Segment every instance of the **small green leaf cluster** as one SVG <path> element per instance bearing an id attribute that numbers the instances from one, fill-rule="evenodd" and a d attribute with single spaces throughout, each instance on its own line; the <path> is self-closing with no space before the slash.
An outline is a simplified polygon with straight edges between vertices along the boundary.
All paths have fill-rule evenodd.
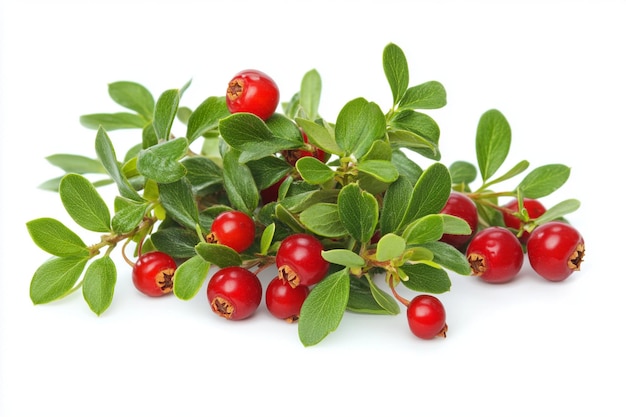
<path id="1" fill-rule="evenodd" d="M 80 120 L 85 127 L 96 130 L 96 158 L 67 154 L 52 155 L 47 160 L 66 172 L 63 176 L 44 183 L 41 187 L 57 191 L 66 210 L 79 227 L 100 234 L 97 243 L 89 245 L 59 220 L 41 217 L 26 224 L 34 243 L 53 256 L 36 270 L 32 278 L 30 296 L 35 304 L 51 302 L 82 288 L 84 298 L 93 312 L 101 315 L 112 302 L 117 272 L 110 253 L 121 243 L 124 258 L 132 265 L 124 250 L 134 244 L 134 255 L 155 249 L 169 254 L 180 264 L 174 276 L 174 294 L 184 301 L 194 297 L 205 282 L 211 267 L 241 266 L 258 271 L 274 264 L 276 252 L 283 238 L 295 233 L 309 233 L 324 244 L 323 256 L 332 266 L 327 277 L 314 287 L 302 308 L 298 329 L 302 344 L 315 345 L 337 328 L 345 312 L 394 315 L 400 312 L 399 304 L 409 304 L 395 289 L 399 284 L 414 292 L 441 294 L 451 289 L 450 272 L 466 276 L 472 272 L 463 254 L 440 240 L 444 234 L 471 234 L 470 226 L 460 218 L 440 213 L 453 189 L 465 191 L 478 203 L 485 223 L 497 222 L 497 196 L 506 195 L 537 197 L 552 192 L 566 180 L 570 170 L 561 165 L 542 166 L 526 176 L 515 190 L 496 193 L 490 186 L 523 172 L 529 164 L 523 161 L 501 177 L 493 178 L 508 154 L 511 130 L 503 116 L 494 109 L 484 114 L 479 123 L 476 145 L 478 167 L 460 160 L 448 168 L 440 162 L 440 127 L 424 110 L 438 109 L 446 105 L 446 91 L 440 82 L 430 81 L 411 86 L 407 59 L 398 45 L 388 44 L 382 53 L 383 70 L 391 91 L 392 102 L 386 112 L 377 104 L 359 96 L 344 105 L 333 122 L 319 114 L 322 85 L 320 74 L 314 69 L 304 75 L 298 92 L 266 121 L 250 113 L 229 113 L 223 96 L 211 96 L 193 109 L 180 104 L 188 84 L 155 97 L 141 84 L 125 81 L 109 84 L 109 96 L 126 111 L 83 115 Z M 257 226 L 256 242 L 243 253 L 205 239 L 217 214 L 234 209 L 251 215 Z M 137 142 L 120 159 L 108 133 L 117 129 L 134 129 L 140 131 Z M 324 151 L 327 160 L 304 156 L 291 165 L 281 153 L 291 150 L 315 149 Z M 118 190 L 110 210 L 97 189 L 109 184 Z M 549 212 L 552 217 L 572 210 L 575 204 L 570 200 Z M 278 190 L 276 199 L 265 202 L 261 194 L 274 186 Z M 474 190 L 469 189 L 479 171 L 483 184 Z M 424 158 L 420 165 L 406 151 Z M 174 132 L 177 123 L 183 126 L 181 135 Z"/>

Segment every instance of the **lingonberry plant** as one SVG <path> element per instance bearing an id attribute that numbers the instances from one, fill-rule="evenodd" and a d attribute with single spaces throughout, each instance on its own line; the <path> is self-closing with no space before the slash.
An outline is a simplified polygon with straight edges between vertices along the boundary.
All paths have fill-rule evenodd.
<path id="1" fill-rule="evenodd" d="M 26 223 L 33 242 L 53 257 L 34 270 L 29 293 L 34 304 L 49 303 L 80 289 L 90 309 L 100 316 L 111 304 L 118 275 L 111 254 L 119 246 L 124 257 L 150 284 L 155 271 L 162 271 L 161 262 L 153 261 L 154 271 L 139 270 L 144 254 L 164 253 L 176 263 L 155 284 L 170 289 L 181 300 L 193 299 L 205 284 L 212 310 L 232 319 L 249 317 L 260 305 L 262 284 L 257 275 L 265 268 L 276 268 L 279 284 L 273 281 L 265 302 L 269 312 L 281 316 L 299 311 L 298 336 L 305 346 L 317 344 L 338 327 L 345 312 L 396 315 L 406 306 L 409 324 L 420 338 L 446 333 L 445 312 L 432 298 L 451 289 L 450 273 L 469 276 L 473 270 L 462 248 L 479 231 L 494 226 L 505 228 L 501 198 L 518 201 L 517 209 L 506 206 L 507 213 L 520 219 L 520 225 L 507 229 L 519 237 L 544 223 L 556 220 L 577 209 L 580 203 L 572 198 L 555 205 L 536 218 L 522 204 L 525 198 L 539 199 L 557 190 L 569 177 L 569 168 L 560 164 L 541 165 L 526 175 L 513 189 L 498 190 L 494 187 L 524 172 L 530 165 L 525 159 L 498 176 L 510 148 L 511 128 L 499 110 L 487 110 L 480 118 L 476 135 L 476 165 L 465 160 L 443 165 L 439 148 L 440 127 L 428 112 L 446 105 L 446 89 L 436 80 L 410 86 L 408 61 L 400 47 L 389 43 L 382 53 L 383 70 L 391 92 L 387 110 L 360 96 L 344 104 L 333 122 L 319 113 L 321 78 L 315 69 L 304 74 L 299 90 L 279 108 L 279 87 L 267 74 L 254 70 L 238 73 L 221 91 L 192 108 L 181 105 L 189 83 L 154 96 L 144 85 L 126 80 L 109 84 L 109 95 L 125 111 L 82 115 L 81 124 L 95 130 L 95 157 L 69 154 L 52 154 L 47 160 L 64 171 L 62 177 L 45 182 L 41 187 L 58 192 L 64 208 L 79 228 L 95 233 L 94 243 L 86 244 L 79 235 L 57 219 L 39 218 Z M 117 129 L 137 129 L 137 139 L 121 154 L 109 134 Z M 108 187 L 117 194 L 109 206 L 97 188 Z M 418 294 L 411 303 L 401 295 L 398 286 Z M 579 243 L 575 263 L 579 267 L 585 248 Z M 457 245 L 450 245 L 449 236 L 459 236 Z M 291 308 L 275 307 L 284 300 Z M 209 278 L 212 266 L 219 270 Z"/>

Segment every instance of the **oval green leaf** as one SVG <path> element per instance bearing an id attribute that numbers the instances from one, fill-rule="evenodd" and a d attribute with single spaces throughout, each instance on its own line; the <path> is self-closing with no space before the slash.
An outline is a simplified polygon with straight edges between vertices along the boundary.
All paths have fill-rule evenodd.
<path id="1" fill-rule="evenodd" d="M 117 277 L 117 272 L 115 264 L 109 256 L 104 256 L 93 261 L 89 266 L 85 272 L 82 288 L 83 297 L 92 311 L 99 316 L 112 304 Z"/>
<path id="2" fill-rule="evenodd" d="M 86 245 L 81 238 L 58 220 L 50 218 L 40 218 L 28 222 L 26 225 L 29 233 L 34 243 L 43 250 L 55 256 L 61 257 L 80 256 L 88 256 L 89 252 Z"/>
<path id="3" fill-rule="evenodd" d="M 68 213 L 77 224 L 88 230 L 96 232 L 108 232 L 111 228 L 111 221 L 110 212 L 105 202 L 91 182 L 79 174 L 68 174 L 64 176 L 59 185 L 59 191 L 60 197 L 65 208 Z"/>

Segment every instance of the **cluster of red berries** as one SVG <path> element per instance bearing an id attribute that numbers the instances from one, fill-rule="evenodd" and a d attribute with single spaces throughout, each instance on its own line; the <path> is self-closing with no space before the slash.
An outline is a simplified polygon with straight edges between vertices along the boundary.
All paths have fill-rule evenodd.
<path id="1" fill-rule="evenodd" d="M 478 230 L 478 215 L 476 205 L 473 200 L 463 193 L 453 191 L 442 212 L 462 218 L 470 225 L 472 233 L 468 235 L 444 235 L 442 240 L 465 252 L 473 274 L 490 283 L 505 283 L 514 279 L 523 266 L 525 251 L 532 268 L 537 274 L 549 281 L 562 281 L 569 277 L 574 271 L 578 271 L 584 256 L 584 240 L 580 233 L 571 225 L 563 221 L 552 221 L 534 226 L 532 222 L 547 211 L 539 200 L 524 198 L 522 211 L 516 199 L 499 208 L 503 219 L 504 226 L 491 226 Z M 525 226 L 531 225 L 530 232 Z M 527 215 L 521 215 L 524 210 Z"/>

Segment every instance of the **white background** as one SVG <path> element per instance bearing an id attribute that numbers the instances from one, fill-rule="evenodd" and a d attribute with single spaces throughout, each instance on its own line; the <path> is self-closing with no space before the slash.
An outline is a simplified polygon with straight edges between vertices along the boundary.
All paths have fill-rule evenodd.
<path id="1" fill-rule="evenodd" d="M 624 57 L 626 6 L 625 1 L 381 1 L 333 2 L 173 1 L 67 1 L 1 0 L 0 9 L 1 270 L 0 275 L 0 417 L 191 416 L 370 416 L 393 415 L 465 416 L 623 416 L 626 361 L 622 219 L 619 185 L 623 180 L 623 154 L 626 87 Z M 480 114 L 493 107 L 502 111 L 512 125 L 513 143 L 505 168 L 527 158 L 533 167 L 546 163 L 565 163 L 573 168 L 569 182 L 546 200 L 547 206 L 570 197 L 582 201 L 581 209 L 568 217 L 586 237 L 587 255 L 581 271 L 561 284 L 544 282 L 526 266 L 516 281 L 499 287 L 452 274 L 453 289 L 440 297 L 446 306 L 450 328 L 447 340 L 421 341 L 409 333 L 404 315 L 381 317 L 346 314 L 338 330 L 316 347 L 302 348 L 295 327 L 277 321 L 262 307 L 250 321 L 226 322 L 211 313 L 202 291 L 191 301 L 144 298 L 131 287 L 129 270 L 121 261 L 114 303 L 99 319 L 90 312 L 79 293 L 49 305 L 33 306 L 28 296 L 30 277 L 47 256 L 30 241 L 24 223 L 38 217 L 55 217 L 71 225 L 57 195 L 39 190 L 38 184 L 61 173 L 43 159 L 52 153 L 76 153 L 93 156 L 94 133 L 78 124 L 80 114 L 121 110 L 107 96 L 107 82 L 130 80 L 145 84 L 155 95 L 193 80 L 182 102 L 192 108 L 211 95 L 223 95 L 226 83 L 236 71 L 250 67 L 266 71 L 279 83 L 285 101 L 298 89 L 302 74 L 315 67 L 323 78 L 321 114 L 332 121 L 345 102 L 362 95 L 388 110 L 391 98 L 381 65 L 382 49 L 389 41 L 398 44 L 408 56 L 412 85 L 433 79 L 443 83 L 448 93 L 448 106 L 430 113 L 441 126 L 442 163 L 474 158 L 474 134 Z M 111 132 L 115 145 L 124 150 L 139 138 Z M 98 235 L 80 233 L 88 243 L 98 241 Z"/>

